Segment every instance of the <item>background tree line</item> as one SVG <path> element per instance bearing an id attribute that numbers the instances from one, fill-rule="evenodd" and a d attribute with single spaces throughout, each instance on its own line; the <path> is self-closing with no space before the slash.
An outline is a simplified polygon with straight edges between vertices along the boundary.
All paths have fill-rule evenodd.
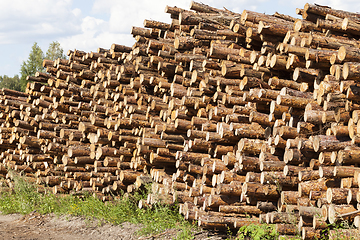
<path id="1" fill-rule="evenodd" d="M 25 91 L 27 82 L 26 79 L 27 76 L 34 76 L 36 72 L 42 72 L 46 69 L 42 67 L 43 59 L 55 60 L 59 58 L 66 59 L 68 57 L 64 54 L 64 50 L 61 47 L 59 42 L 54 41 L 49 44 L 49 47 L 45 54 L 42 50 L 38 45 L 37 42 L 34 43 L 31 49 L 28 59 L 22 63 L 20 70 L 20 77 L 17 75 L 10 77 L 6 75 L 0 76 L 0 88 L 7 88 L 19 91 Z"/>

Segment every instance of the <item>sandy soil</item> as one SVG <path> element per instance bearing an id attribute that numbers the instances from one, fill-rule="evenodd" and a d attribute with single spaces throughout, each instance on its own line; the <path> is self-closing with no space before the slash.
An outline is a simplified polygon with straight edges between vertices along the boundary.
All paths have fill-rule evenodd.
<path id="1" fill-rule="evenodd" d="M 140 240 L 151 239 L 172 239 L 176 238 L 177 230 L 171 229 L 159 234 L 151 236 L 138 236 L 136 233 L 140 226 L 129 223 L 127 223 L 117 226 L 106 224 L 102 224 L 102 225 L 95 221 L 91 222 L 83 218 L 77 217 L 59 217 L 52 215 L 41 215 L 36 212 L 24 216 L 18 214 L 2 215 L 0 213 L 0 239 L 43 240 L 47 239 L 56 240 L 85 240 L 83 239 L 91 240 L 100 239 L 105 240 L 122 239 L 131 240 L 136 239 Z M 227 237 L 218 234 L 206 231 L 202 231 L 195 234 L 195 239 L 210 239 L 217 240 L 226 238 Z"/>

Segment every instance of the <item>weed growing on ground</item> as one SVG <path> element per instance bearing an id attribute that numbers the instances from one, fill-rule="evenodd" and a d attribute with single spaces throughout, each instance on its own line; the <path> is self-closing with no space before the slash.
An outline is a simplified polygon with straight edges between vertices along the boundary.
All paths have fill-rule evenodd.
<path id="1" fill-rule="evenodd" d="M 272 240 L 278 239 L 279 234 L 276 230 L 274 225 L 262 224 L 249 224 L 251 225 L 243 226 L 241 227 L 238 232 L 237 240 L 249 239 L 256 240 L 261 240 L 265 239 Z"/>

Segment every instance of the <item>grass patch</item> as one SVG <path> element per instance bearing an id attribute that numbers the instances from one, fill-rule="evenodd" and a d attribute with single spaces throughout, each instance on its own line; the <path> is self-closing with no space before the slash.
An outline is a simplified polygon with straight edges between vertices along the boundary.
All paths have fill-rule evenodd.
<path id="1" fill-rule="evenodd" d="M 69 215 L 86 217 L 88 219 L 97 219 L 101 222 L 108 222 L 116 225 L 125 222 L 140 224 L 143 226 L 139 232 L 139 235 L 152 235 L 160 233 L 172 228 L 179 229 L 178 239 L 192 239 L 195 226 L 185 220 L 179 213 L 178 204 L 172 206 L 159 204 L 155 205 L 151 208 L 147 209 L 139 209 L 137 205 L 139 200 L 146 198 L 148 191 L 147 189 L 140 192 L 136 192 L 128 197 L 124 197 L 120 200 L 105 203 L 89 194 L 89 195 L 81 198 L 69 195 L 65 196 L 58 196 L 51 193 L 38 193 L 35 186 L 25 181 L 25 179 L 17 175 L 14 179 L 14 187 L 12 192 L 2 192 L 0 199 L 0 211 L 5 214 L 16 213 L 27 214 L 35 210 L 42 214 L 53 213 L 57 215 Z"/>

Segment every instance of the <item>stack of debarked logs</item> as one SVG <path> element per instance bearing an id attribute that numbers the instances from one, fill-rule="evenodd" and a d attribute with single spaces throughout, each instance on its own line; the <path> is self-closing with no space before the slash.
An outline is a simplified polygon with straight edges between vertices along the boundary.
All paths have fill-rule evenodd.
<path id="1" fill-rule="evenodd" d="M 304 240 L 329 234 L 334 239 L 341 230 L 342 236 L 358 236 L 360 224 L 360 167 L 360 86 L 357 82 L 360 77 L 360 14 L 309 4 L 296 10 L 303 20 L 280 14 L 268 15 L 245 10 L 241 14 L 215 8 L 192 1 L 190 11 L 174 7 L 165 7 L 172 20 L 170 24 L 149 20 L 144 20 L 144 28 L 133 27 L 131 32 L 137 42 L 131 47 L 115 44 L 109 49 L 98 48 L 98 52 L 68 51 L 69 59 L 45 60 L 42 64 L 47 70 L 28 77 L 28 85 L 25 93 L 2 88 L 0 102 L 0 143 L 2 163 L 0 169 L 2 176 L 11 179 L 12 171 L 21 172 L 31 181 L 37 183 L 39 191 L 47 191 L 50 187 L 55 194 L 91 192 L 104 201 L 119 198 L 123 192 L 131 192 L 153 181 L 152 194 L 138 205 L 145 208 L 157 202 L 170 203 L 179 202 L 181 213 L 190 221 L 196 220 L 201 227 L 215 229 L 238 229 L 243 225 L 263 223 L 274 224 L 281 236 L 293 237 L 301 235 Z M 332 230 L 331 224 L 347 221 L 354 229 Z"/>

